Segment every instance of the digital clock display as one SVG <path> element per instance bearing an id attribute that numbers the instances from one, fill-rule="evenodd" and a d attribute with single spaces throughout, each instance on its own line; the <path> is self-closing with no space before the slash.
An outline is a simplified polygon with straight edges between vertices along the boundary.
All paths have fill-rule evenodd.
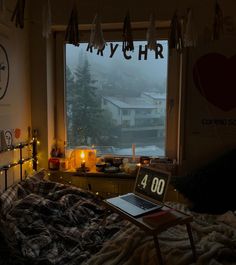
<path id="1" fill-rule="evenodd" d="M 140 167 L 139 171 L 138 172 L 136 186 L 135 190 L 139 193 L 140 193 L 153 199 L 159 201 L 163 201 L 166 191 L 168 183 L 169 178 L 169 174 L 168 172 L 164 172 L 157 170 L 149 168 L 144 167 Z"/>

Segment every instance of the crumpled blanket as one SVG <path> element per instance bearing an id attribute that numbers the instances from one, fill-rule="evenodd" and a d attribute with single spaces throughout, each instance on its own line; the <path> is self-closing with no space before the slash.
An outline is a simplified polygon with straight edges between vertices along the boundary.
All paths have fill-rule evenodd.
<path id="1" fill-rule="evenodd" d="M 154 245 L 153 238 L 136 226 L 127 221 L 123 220 L 116 214 L 111 214 L 104 218 L 106 212 L 99 198 L 87 191 L 69 186 L 42 180 L 28 179 L 11 187 L 0 196 L 1 220 L 0 231 L 11 250 L 10 254 L 4 255 L 4 261 L 0 256 L 0 264 L 14 265 L 18 264 L 31 265 L 49 265 L 53 264 L 60 265 L 66 264 L 71 265 L 150 265 L 158 264 Z M 210 215 L 191 212 L 185 205 L 177 203 L 167 203 L 172 207 L 187 213 L 193 215 L 192 230 L 197 253 L 197 262 L 193 261 L 192 253 L 186 227 L 182 225 L 174 226 L 163 232 L 158 236 L 163 258 L 166 265 L 236 265 L 236 217 L 234 212 L 228 212 L 222 215 Z"/>
<path id="2" fill-rule="evenodd" d="M 231 220 L 229 223 L 228 213 L 224 215 L 212 215 L 192 213 L 184 205 L 171 202 L 168 205 L 193 215 L 194 220 L 191 225 L 197 254 L 197 261 L 194 263 L 188 236 L 185 225 L 179 225 L 172 227 L 158 235 L 163 258 L 166 265 L 236 265 L 236 228 L 230 224 L 235 223 L 236 219 L 235 215 L 230 214 Z M 127 223 L 124 227 L 109 240 L 105 242 L 103 248 L 88 260 L 83 263 L 85 265 L 154 265 L 158 264 L 153 239 L 151 236 L 147 236 L 145 232 L 131 223 Z"/>
<path id="3" fill-rule="evenodd" d="M 4 235 L 13 254 L 20 259 L 24 258 L 31 264 L 55 264 L 60 265 L 65 264 L 69 265 L 80 264 L 88 259 L 94 254 L 101 249 L 104 242 L 117 232 L 121 228 L 123 221 L 118 216 L 114 214 L 105 219 L 105 223 L 103 223 L 104 219 L 105 209 L 98 198 L 90 192 L 77 188 L 47 181 L 34 181 L 28 179 L 10 187 L 11 191 L 8 190 L 8 203 L 6 203 L 6 208 L 2 207 L 1 212 L 2 218 L 1 223 L 1 230 Z"/>

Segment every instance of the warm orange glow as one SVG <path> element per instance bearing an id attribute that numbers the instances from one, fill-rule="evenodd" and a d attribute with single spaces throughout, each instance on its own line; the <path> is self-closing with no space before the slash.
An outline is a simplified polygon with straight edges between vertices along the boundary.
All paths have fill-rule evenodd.
<path id="1" fill-rule="evenodd" d="M 85 167 L 85 160 L 83 159 L 81 163 L 81 167 Z"/>
<path id="2" fill-rule="evenodd" d="M 83 152 L 82 150 L 80 156 L 83 161 L 85 157 L 85 155 L 84 150 Z M 83 162 L 85 162 L 84 160 Z"/>
<path id="3" fill-rule="evenodd" d="M 96 171 L 96 150 L 88 147 L 84 147 L 83 149 L 81 148 L 76 149 L 71 152 L 69 160 L 70 161 L 70 165 L 72 169 L 76 169 L 81 167 L 85 167 L 91 171 Z"/>

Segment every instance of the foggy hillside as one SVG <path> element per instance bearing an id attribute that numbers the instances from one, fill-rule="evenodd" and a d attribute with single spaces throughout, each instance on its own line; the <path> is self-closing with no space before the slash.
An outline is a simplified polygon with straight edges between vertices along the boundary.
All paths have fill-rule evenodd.
<path id="1" fill-rule="evenodd" d="M 86 51 L 87 44 L 82 44 L 78 47 L 67 45 L 66 56 L 67 64 L 73 72 L 79 64 L 84 58 L 85 55 L 89 61 L 92 79 L 96 81 L 96 85 L 103 94 L 108 96 L 110 95 L 117 96 L 121 94 L 125 96 L 137 96 L 144 91 L 162 91 L 166 88 L 167 56 L 166 45 L 164 46 L 165 42 L 163 45 L 165 53 L 164 55 L 164 59 L 154 59 L 154 53 L 149 51 L 148 56 L 148 60 L 138 60 L 138 56 L 137 52 L 129 52 L 133 59 L 127 60 L 125 59 L 121 50 L 121 43 L 112 58 L 109 57 L 110 53 L 109 46 L 105 48 L 103 56 L 97 55 L 95 50 L 91 53 Z M 138 50 L 136 45 L 135 48 Z"/>

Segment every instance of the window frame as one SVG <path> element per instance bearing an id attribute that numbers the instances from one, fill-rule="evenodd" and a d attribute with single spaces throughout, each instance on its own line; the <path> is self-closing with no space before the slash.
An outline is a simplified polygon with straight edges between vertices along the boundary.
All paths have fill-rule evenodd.
<path id="1" fill-rule="evenodd" d="M 180 54 L 174 50 L 171 50 L 168 55 L 167 78 L 167 87 L 166 110 L 166 128 L 165 151 L 166 157 L 173 159 L 175 159 L 179 164 L 182 156 L 183 128 L 183 108 L 182 101 L 183 103 L 182 87 L 183 83 L 182 76 L 183 61 L 182 54 Z M 56 55 L 55 66 L 56 71 L 55 76 L 56 82 L 55 105 L 56 114 L 55 117 L 55 134 L 57 141 L 62 149 L 65 147 L 66 139 L 66 123 L 65 100 L 65 43 L 64 39 L 65 33 L 64 28 L 61 28 L 55 32 L 55 51 Z M 113 31 L 112 26 L 107 27 L 110 29 L 103 31 L 105 39 L 108 41 L 117 41 L 121 40 L 122 34 L 121 24 L 119 30 L 116 26 Z M 147 23 L 143 23 L 144 27 L 139 26 L 134 28 L 133 36 L 134 40 L 146 40 L 146 29 Z M 165 26 L 157 29 L 159 39 L 164 40 L 168 39 L 169 30 L 168 23 L 164 23 Z M 88 24 L 84 30 L 80 30 L 80 40 L 81 42 L 89 40 L 90 32 Z"/>

